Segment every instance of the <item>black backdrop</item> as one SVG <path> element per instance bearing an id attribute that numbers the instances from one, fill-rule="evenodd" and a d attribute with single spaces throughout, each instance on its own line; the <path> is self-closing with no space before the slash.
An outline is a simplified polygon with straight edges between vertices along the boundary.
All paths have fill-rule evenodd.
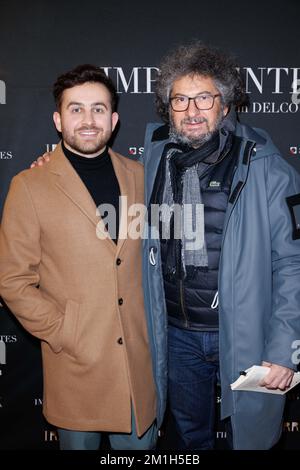
<path id="1" fill-rule="evenodd" d="M 116 83 L 120 97 L 119 111 L 121 122 L 114 144 L 114 149 L 133 158 L 142 158 L 145 122 L 157 120 L 153 104 L 154 98 L 153 92 L 158 64 L 162 56 L 175 45 L 197 38 L 235 54 L 247 76 L 247 90 L 252 103 L 248 110 L 241 110 L 241 120 L 256 127 L 264 127 L 270 134 L 286 159 L 300 172 L 300 138 L 299 127 L 300 105 L 300 59 L 299 55 L 300 41 L 299 25 L 300 5 L 299 0 L 254 0 L 247 2 L 232 0 L 228 2 L 192 0 L 139 1 L 63 0 L 0 0 L 0 212 L 6 195 L 11 178 L 17 173 L 28 166 L 31 161 L 55 144 L 58 139 L 51 117 L 54 110 L 51 92 L 51 85 L 59 74 L 81 63 L 93 63 L 103 67 Z M 22 329 L 4 306 L 0 309 L 0 449 L 57 449 L 56 432 L 42 417 L 42 382 L 39 344 Z M 288 397 L 280 446 L 286 449 L 300 448 L 300 391 L 296 388 Z M 168 418 L 160 442 L 161 448 L 173 448 L 174 435 L 172 424 Z M 223 447 L 225 433 L 221 424 L 217 422 L 218 448 Z"/>

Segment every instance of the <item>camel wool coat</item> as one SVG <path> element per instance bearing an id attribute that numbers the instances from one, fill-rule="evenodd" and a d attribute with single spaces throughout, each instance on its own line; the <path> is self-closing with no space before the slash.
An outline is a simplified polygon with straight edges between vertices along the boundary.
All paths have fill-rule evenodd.
<path id="1" fill-rule="evenodd" d="M 128 238 L 128 230 L 134 217 L 127 214 L 132 203 L 143 203 L 143 167 L 139 163 L 109 151 L 122 196 L 119 237 L 117 245 L 109 238 L 89 191 L 64 155 L 60 143 L 55 150 L 50 162 L 42 167 L 24 171 L 13 178 L 4 208 L 0 237 L 0 295 L 23 326 L 33 335 L 41 339 L 44 381 L 43 413 L 49 422 L 61 428 L 83 431 L 131 432 L 131 404 L 135 415 L 138 436 L 142 435 L 153 422 L 156 415 L 156 396 L 142 290 L 142 257 L 141 239 Z"/>

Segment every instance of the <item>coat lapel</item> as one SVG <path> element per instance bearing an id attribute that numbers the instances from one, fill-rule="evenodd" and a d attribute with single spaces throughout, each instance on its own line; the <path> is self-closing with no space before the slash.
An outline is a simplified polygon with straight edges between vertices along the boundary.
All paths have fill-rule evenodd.
<path id="1" fill-rule="evenodd" d="M 61 191 L 75 204 L 82 213 L 84 213 L 89 220 L 97 229 L 103 236 L 101 238 L 108 242 L 113 249 L 116 250 L 116 246 L 110 237 L 98 212 L 95 204 L 88 190 L 83 182 L 68 160 L 64 155 L 60 144 L 58 144 L 53 154 L 53 156 L 49 164 L 49 170 L 55 177 L 55 186 Z"/>
<path id="2" fill-rule="evenodd" d="M 129 170 L 125 163 L 125 158 L 115 153 L 110 149 L 109 152 L 115 172 L 117 178 L 119 183 L 121 196 L 120 203 L 120 210 L 119 233 L 117 247 L 117 252 L 120 251 L 125 241 L 129 237 L 128 232 L 130 223 L 133 218 L 133 215 L 129 216 L 128 212 L 130 208 L 136 201 L 136 196 L 135 177 L 133 172 Z"/>
<path id="3" fill-rule="evenodd" d="M 117 247 L 110 237 L 98 212 L 95 204 L 88 190 L 77 173 L 64 155 L 60 143 L 53 153 L 53 157 L 49 164 L 49 171 L 57 177 L 55 183 L 58 189 L 64 193 L 86 216 L 95 227 L 103 235 L 105 239 L 115 251 L 119 252 L 128 236 L 129 224 L 133 217 L 128 215 L 128 211 L 131 205 L 134 204 L 136 192 L 135 185 L 135 178 L 133 172 L 128 169 L 124 161 L 125 157 L 122 157 L 109 149 L 109 153 L 119 185 L 121 194 L 120 207 L 120 212 L 119 233 Z"/>

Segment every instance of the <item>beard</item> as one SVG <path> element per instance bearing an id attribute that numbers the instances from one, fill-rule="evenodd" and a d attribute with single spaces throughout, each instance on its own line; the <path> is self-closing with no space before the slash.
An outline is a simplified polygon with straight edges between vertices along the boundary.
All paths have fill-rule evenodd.
<path id="1" fill-rule="evenodd" d="M 110 138 L 111 138 L 112 132 L 108 130 L 109 131 L 104 132 L 102 128 L 85 126 L 78 129 L 72 134 L 62 128 L 62 134 L 64 142 L 76 153 L 86 155 L 90 155 L 95 154 L 101 151 L 107 144 Z M 80 136 L 79 132 L 84 131 L 95 131 L 99 133 L 89 140 L 86 140 Z"/>
<path id="2" fill-rule="evenodd" d="M 212 129 L 208 130 L 206 133 L 202 133 L 197 135 L 189 134 L 184 133 L 184 131 L 176 128 L 173 120 L 170 114 L 170 126 L 169 137 L 172 142 L 177 143 L 182 145 L 186 145 L 194 148 L 198 148 L 206 142 L 210 140 L 222 126 L 223 118 L 224 118 L 222 110 L 221 110 L 214 125 Z M 182 120 L 182 124 L 195 123 L 200 123 L 207 122 L 207 118 L 186 118 Z"/>

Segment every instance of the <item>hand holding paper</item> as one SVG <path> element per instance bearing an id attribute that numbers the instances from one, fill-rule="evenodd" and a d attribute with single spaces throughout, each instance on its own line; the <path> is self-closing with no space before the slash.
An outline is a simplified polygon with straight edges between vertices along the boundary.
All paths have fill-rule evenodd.
<path id="1" fill-rule="evenodd" d="M 264 366 L 269 367 L 269 373 L 267 374 L 259 385 L 264 386 L 269 389 L 275 389 L 286 390 L 290 385 L 292 381 L 294 375 L 294 371 L 290 368 L 283 366 L 279 364 L 271 363 L 263 361 L 260 366 Z"/>
<path id="2" fill-rule="evenodd" d="M 299 383 L 300 383 L 300 372 L 294 373 L 292 381 L 290 386 L 286 390 L 274 389 L 268 389 L 265 387 L 259 385 L 260 383 L 270 371 L 269 367 L 254 365 L 246 370 L 245 371 L 245 375 L 241 375 L 235 382 L 231 384 L 231 390 L 252 391 L 277 394 L 284 394 Z"/>

